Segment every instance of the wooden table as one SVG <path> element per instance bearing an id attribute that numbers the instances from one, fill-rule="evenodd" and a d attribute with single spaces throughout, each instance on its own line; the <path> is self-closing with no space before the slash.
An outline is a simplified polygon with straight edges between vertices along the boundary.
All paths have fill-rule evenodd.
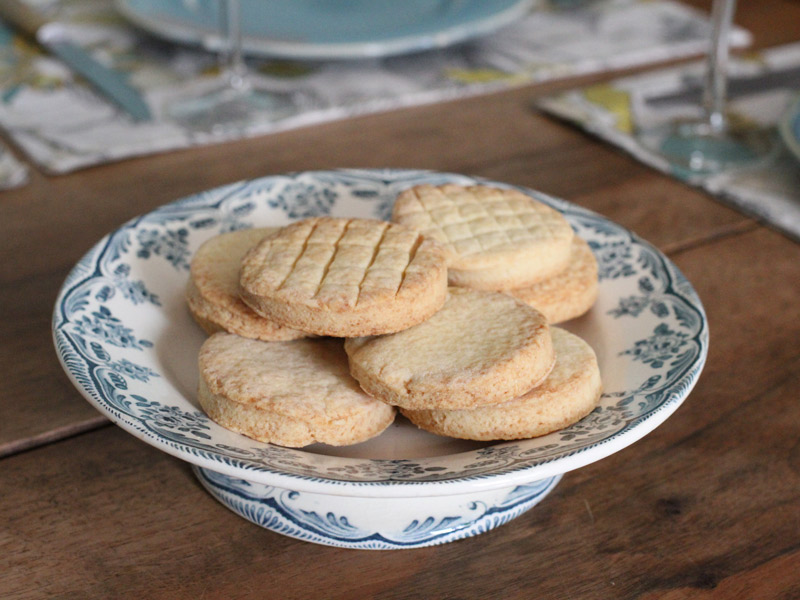
<path id="1" fill-rule="evenodd" d="M 30 185 L 0 194 L 0 315 L 0 366 L 0 598 L 625 598 L 654 599 L 711 598 L 788 599 L 800 597 L 800 246 L 687 186 L 649 170 L 624 155 L 530 109 L 532 97 L 570 84 L 562 83 L 364 117 L 236 143 L 126 161 L 55 178 L 34 172 Z M 301 542 L 260 529 L 230 512 L 201 489 L 187 466 L 110 425 L 71 386 L 56 360 L 49 330 L 55 296 L 69 268 L 103 235 L 131 217 L 188 194 L 235 180 L 288 171 L 352 166 L 424 168 L 466 173 L 536 188 L 595 210 L 639 233 L 667 253 L 693 283 L 706 306 L 712 335 L 707 366 L 690 398 L 663 426 L 622 452 L 569 474 L 542 504 L 507 525 L 469 540 L 419 550 L 379 552 L 344 550 Z M 800 39 L 800 3 L 787 0 L 742 1 L 737 21 L 754 32 L 757 48 Z"/>

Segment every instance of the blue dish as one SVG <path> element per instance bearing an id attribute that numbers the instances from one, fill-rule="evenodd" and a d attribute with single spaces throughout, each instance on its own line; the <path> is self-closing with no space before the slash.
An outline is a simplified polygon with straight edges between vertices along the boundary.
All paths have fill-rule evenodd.
<path id="1" fill-rule="evenodd" d="M 467 442 L 424 433 L 403 419 L 372 440 L 353 446 L 335 447 L 318 444 L 297 450 L 258 442 L 218 426 L 202 412 L 197 402 L 197 355 L 205 335 L 186 309 L 185 292 L 191 256 L 204 241 L 219 233 L 247 227 L 280 226 L 297 219 L 322 215 L 387 218 L 398 192 L 413 185 L 446 183 L 507 185 L 455 174 L 394 170 L 345 170 L 295 173 L 234 184 L 188 197 L 131 220 L 104 238 L 75 266 L 61 289 L 54 309 L 53 332 L 58 356 L 74 385 L 96 409 L 140 440 L 192 464 L 202 485 L 228 508 L 252 522 L 279 533 L 317 543 L 364 549 L 422 547 L 477 535 L 512 520 L 542 500 L 565 473 L 600 460 L 634 443 L 666 420 L 683 403 L 703 369 L 708 347 L 708 328 L 702 304 L 691 285 L 665 255 L 624 228 L 588 210 L 530 189 L 525 192 L 562 212 L 578 234 L 588 242 L 599 262 L 598 302 L 587 315 L 562 325 L 591 344 L 597 355 L 604 383 L 604 395 L 593 413 L 565 429 L 535 439 L 500 442 Z"/>
<path id="2" fill-rule="evenodd" d="M 530 9 L 533 0 L 407 0 L 403 3 L 383 0 L 300 0 L 284 1 L 242 0 L 243 49 L 249 54 L 276 57 L 307 59 L 348 59 L 387 56 L 443 47 L 491 32 L 520 18 Z M 200 45 L 213 50 L 220 47 L 218 10 L 220 3 L 215 0 L 116 0 L 116 6 L 124 17 L 149 32 L 172 41 Z"/>

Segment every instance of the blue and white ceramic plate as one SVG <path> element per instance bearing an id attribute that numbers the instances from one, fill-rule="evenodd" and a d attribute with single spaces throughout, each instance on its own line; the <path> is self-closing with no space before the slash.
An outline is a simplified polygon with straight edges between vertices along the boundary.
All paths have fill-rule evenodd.
<path id="1" fill-rule="evenodd" d="M 787 109 L 783 114 L 778 124 L 778 129 L 785 146 L 797 160 L 800 160 L 800 94 L 792 101 Z"/>
<path id="2" fill-rule="evenodd" d="M 388 56 L 444 47 L 489 33 L 522 17 L 531 8 L 532 0 L 408 0 L 401 2 L 382 0 L 298 0 L 286 1 L 242 0 L 243 50 L 249 54 L 285 58 L 330 60 Z M 115 0 L 119 12 L 131 22 L 154 34 L 172 41 L 199 45 L 213 49 L 220 48 L 218 7 L 220 3 L 215 0 Z"/>
<path id="3" fill-rule="evenodd" d="M 101 412 L 136 437 L 195 466 L 198 477 L 216 498 L 251 521 L 282 533 L 315 542 L 356 548 L 392 548 L 431 545 L 477 534 L 510 520 L 542 499 L 565 473 L 598 460 L 632 444 L 668 418 L 684 400 L 698 379 L 707 353 L 708 329 L 702 306 L 690 283 L 662 253 L 624 228 L 592 212 L 532 190 L 523 190 L 564 213 L 578 234 L 587 239 L 599 262 L 600 286 L 598 302 L 588 314 L 564 325 L 590 343 L 598 355 L 605 391 L 599 406 L 583 420 L 561 431 L 531 440 L 496 443 L 458 441 L 421 432 L 401 418 L 377 439 L 344 449 L 321 445 L 292 449 L 260 443 L 217 426 L 204 415 L 195 397 L 198 379 L 196 360 L 204 335 L 187 311 L 183 298 L 190 260 L 201 243 L 219 233 L 247 227 L 277 225 L 315 215 L 387 217 L 398 192 L 419 183 L 473 183 L 477 180 L 461 175 L 399 170 L 353 170 L 287 174 L 239 183 L 179 200 L 132 220 L 104 238 L 73 268 L 57 299 L 53 323 L 54 340 L 62 364 L 79 391 Z"/>

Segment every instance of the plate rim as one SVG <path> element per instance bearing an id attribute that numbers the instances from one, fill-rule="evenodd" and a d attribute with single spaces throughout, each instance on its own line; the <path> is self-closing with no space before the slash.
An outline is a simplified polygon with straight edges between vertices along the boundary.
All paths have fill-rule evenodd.
<path id="1" fill-rule="evenodd" d="M 192 464 L 238 478 L 288 488 L 293 490 L 343 496 L 376 497 L 416 497 L 424 488 L 426 496 L 453 495 L 517 485 L 568 472 L 610 456 L 642 438 L 664 422 L 683 402 L 695 386 L 706 361 L 709 342 L 708 322 L 702 302 L 691 284 L 670 259 L 651 244 L 626 228 L 595 212 L 562 199 L 551 197 L 526 187 L 455 173 L 413 169 L 336 169 L 291 172 L 271 175 L 217 187 L 177 199 L 129 220 L 104 236 L 88 250 L 69 272 L 57 295 L 52 318 L 52 334 L 59 361 L 75 387 L 88 402 L 122 429 L 156 448 Z M 697 336 L 700 351 L 689 369 L 670 386 L 672 390 L 668 397 L 651 411 L 634 419 L 634 423 L 597 442 L 535 465 L 506 467 L 497 472 L 470 475 L 443 480 L 392 480 L 358 481 L 334 479 L 276 470 L 270 467 L 256 468 L 252 462 L 217 455 L 217 460 L 205 456 L 196 449 L 181 449 L 176 441 L 149 437 L 117 416 L 101 402 L 97 401 L 75 376 L 60 348 L 58 326 L 62 304 L 83 273 L 82 283 L 92 279 L 81 270 L 101 253 L 113 236 L 125 229 L 134 227 L 147 216 L 189 203 L 201 195 L 238 186 L 280 178 L 306 176 L 318 178 L 340 178 L 348 174 L 376 176 L 381 173 L 395 176 L 432 177 L 459 179 L 514 188 L 539 196 L 545 196 L 577 213 L 608 223 L 625 232 L 630 238 L 658 256 L 673 281 L 677 277 L 682 284 L 682 291 L 674 293 L 688 302 L 687 296 L 691 297 L 691 306 L 698 314 L 700 326 Z M 336 457 L 338 460 L 379 463 L 395 463 L 398 459 L 361 459 Z M 492 447 L 513 444 L 524 440 L 490 443 Z"/>
<path id="2" fill-rule="evenodd" d="M 246 55 L 273 58 L 308 60 L 352 60 L 388 57 L 446 47 L 484 35 L 510 24 L 530 11 L 537 0 L 515 0 L 513 4 L 500 9 L 490 16 L 442 27 L 439 31 L 402 36 L 381 41 L 355 42 L 313 42 L 291 41 L 244 35 L 242 39 L 242 50 Z M 150 18 L 130 6 L 131 0 L 114 0 L 115 8 L 127 21 L 152 34 L 170 41 L 216 50 L 223 46 L 217 35 L 198 31 L 188 25 L 182 25 L 173 21 L 165 22 Z M 472 0 L 481 4 L 481 0 Z"/>

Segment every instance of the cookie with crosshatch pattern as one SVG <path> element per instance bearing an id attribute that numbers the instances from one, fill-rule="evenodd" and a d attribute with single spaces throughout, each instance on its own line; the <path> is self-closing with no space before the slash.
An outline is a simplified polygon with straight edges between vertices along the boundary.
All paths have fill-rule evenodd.
<path id="1" fill-rule="evenodd" d="M 400 410 L 408 419 L 422 429 L 441 435 L 458 438 L 484 441 L 493 440 L 525 439 L 540 436 L 561 429 L 578 421 L 591 412 L 600 401 L 602 390 L 602 381 L 596 356 L 589 344 L 577 336 L 557 327 L 550 328 L 555 354 L 555 365 L 546 379 L 540 384 L 521 396 L 503 404 L 466 410 Z"/>
<path id="2" fill-rule="evenodd" d="M 300 338 L 308 335 L 303 332 L 280 325 L 257 314 L 241 300 L 238 293 L 240 263 L 246 252 L 266 237 L 277 232 L 279 228 L 257 228 L 232 231 L 211 238 L 201 245 L 192 258 L 186 293 L 187 304 L 194 319 L 209 335 L 221 331 L 227 331 L 249 338 L 267 341 L 282 341 Z"/>
<path id="3" fill-rule="evenodd" d="M 517 190 L 478 185 L 468 186 L 449 184 L 438 186 L 423 184 L 408 189 L 400 193 L 394 204 L 392 221 L 412 228 L 444 245 L 450 257 L 449 276 L 450 285 L 489 290 L 505 290 L 533 285 L 564 270 L 568 264 L 573 231 L 566 219 L 556 210 Z"/>
<path id="4" fill-rule="evenodd" d="M 418 232 L 400 225 L 372 219 L 316 217 L 291 224 L 251 249 L 242 260 L 239 289 L 240 298 L 256 312 L 285 326 L 320 335 L 350 337 L 391 333 L 408 328 L 427 319 L 442 307 L 447 297 L 447 273 L 446 252 L 438 242 L 424 237 Z"/>

